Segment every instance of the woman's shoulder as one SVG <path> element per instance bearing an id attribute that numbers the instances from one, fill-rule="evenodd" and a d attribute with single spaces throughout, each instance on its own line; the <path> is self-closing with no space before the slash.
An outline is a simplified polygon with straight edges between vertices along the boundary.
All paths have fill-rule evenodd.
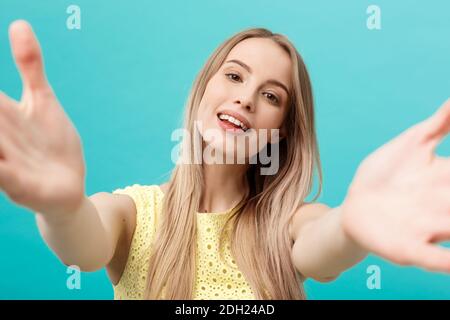
<path id="1" fill-rule="evenodd" d="M 144 185 L 140 184 L 134 184 L 121 188 L 115 189 L 112 193 L 115 198 L 116 206 L 121 207 L 121 210 L 126 221 L 132 222 L 126 226 L 132 234 L 137 224 L 146 223 L 154 216 L 155 211 L 161 207 L 163 197 L 169 185 L 165 183 L 161 185 L 155 184 Z"/>
<path id="2" fill-rule="evenodd" d="M 153 191 L 159 189 L 166 189 L 168 184 L 168 182 L 161 184 L 146 184 L 136 183 L 128 185 L 123 186 L 115 189 L 111 192 L 114 194 L 120 194 L 136 192 Z"/>
<path id="3" fill-rule="evenodd" d="M 120 188 L 115 189 L 112 194 L 120 197 L 123 196 L 127 196 L 127 198 L 131 198 L 137 204 L 143 201 L 148 200 L 149 195 L 159 195 L 163 196 L 167 192 L 169 183 L 167 182 L 160 185 L 156 184 L 151 184 L 147 185 L 139 184 L 137 183 Z"/>
<path id="4" fill-rule="evenodd" d="M 167 193 L 169 186 L 169 182 L 166 182 L 160 185 L 159 186 L 159 187 L 161 190 L 163 194 L 167 194 Z"/>
<path id="5" fill-rule="evenodd" d="M 113 285 L 117 285 L 121 276 L 125 270 L 130 254 L 134 254 L 139 255 L 138 249 L 146 247 L 148 240 L 145 236 L 153 231 L 156 217 L 156 211 L 160 209 L 162 201 L 163 193 L 167 191 L 168 183 L 160 185 L 156 184 L 145 185 L 135 184 L 116 189 L 112 192 L 114 200 L 111 200 L 116 206 L 121 208 L 124 225 L 122 231 L 123 237 L 119 237 L 121 241 L 117 244 L 118 249 L 107 269 L 110 278 Z"/>

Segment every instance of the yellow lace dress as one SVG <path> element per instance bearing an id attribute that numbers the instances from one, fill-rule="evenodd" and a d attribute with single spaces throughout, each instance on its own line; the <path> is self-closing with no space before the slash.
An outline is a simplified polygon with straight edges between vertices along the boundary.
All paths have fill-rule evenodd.
<path id="1" fill-rule="evenodd" d="M 225 244 L 222 255 L 228 262 L 222 261 L 219 251 L 219 231 L 224 224 L 226 217 L 237 209 L 237 207 L 224 212 L 208 213 L 197 213 L 197 237 L 196 272 L 194 292 L 194 299 L 255 299 L 254 294 L 244 277 L 237 267 L 230 251 L 229 238 Z M 113 285 L 114 293 L 114 299 L 143 299 L 146 282 L 150 252 L 155 234 L 157 223 L 161 213 L 164 194 L 158 185 L 143 185 L 136 184 L 120 189 L 113 190 L 113 194 L 125 194 L 130 196 L 134 201 L 137 209 L 136 228 L 134 232 L 128 257 L 124 271 L 117 285 Z"/>

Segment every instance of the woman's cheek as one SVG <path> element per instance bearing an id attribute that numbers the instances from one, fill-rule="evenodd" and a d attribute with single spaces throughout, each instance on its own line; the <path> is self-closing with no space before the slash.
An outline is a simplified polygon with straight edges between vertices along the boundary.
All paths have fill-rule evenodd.
<path id="1" fill-rule="evenodd" d="M 267 114 L 265 115 L 261 115 L 261 116 L 258 123 L 258 128 L 270 129 L 279 127 L 278 124 L 279 122 L 276 117 L 278 116 L 274 114 Z"/>
<path id="2" fill-rule="evenodd" d="M 219 79 L 215 79 L 212 88 L 213 89 L 212 94 L 218 99 L 224 99 L 228 97 L 232 92 L 230 85 L 224 80 Z"/>
<path id="3" fill-rule="evenodd" d="M 281 127 L 282 122 L 281 117 L 279 120 L 277 115 L 274 114 L 267 117 L 263 120 L 258 123 L 255 127 L 261 129 L 258 129 L 258 137 L 263 139 L 265 138 L 267 142 L 271 142 L 272 143 L 277 141 L 280 137 L 281 133 L 279 128 Z M 265 132 L 265 137 L 264 135 Z"/>
<path id="4" fill-rule="evenodd" d="M 215 104 L 217 100 L 218 92 L 215 85 L 213 84 L 215 83 L 210 83 L 206 89 L 204 95 L 203 99 L 204 105 L 210 106 L 211 104 Z M 215 108 L 218 106 L 213 105 L 211 107 Z"/>

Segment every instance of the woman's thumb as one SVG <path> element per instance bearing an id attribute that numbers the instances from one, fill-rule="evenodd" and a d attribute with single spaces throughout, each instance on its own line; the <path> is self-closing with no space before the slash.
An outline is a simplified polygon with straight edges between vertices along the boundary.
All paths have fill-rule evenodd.
<path id="1" fill-rule="evenodd" d="M 36 90 L 48 86 L 44 70 L 42 54 L 39 43 L 33 32 L 31 27 L 25 20 L 17 20 L 12 23 L 9 28 L 9 33 L 12 53 L 22 78 L 23 85 L 31 90 Z"/>

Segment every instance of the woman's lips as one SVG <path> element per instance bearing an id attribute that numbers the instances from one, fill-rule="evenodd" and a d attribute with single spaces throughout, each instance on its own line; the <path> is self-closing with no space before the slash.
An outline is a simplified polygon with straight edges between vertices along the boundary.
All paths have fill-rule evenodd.
<path id="1" fill-rule="evenodd" d="M 232 124 L 225 120 L 221 120 L 217 115 L 216 119 L 217 118 L 218 123 L 221 128 L 227 131 L 236 132 L 245 132 L 240 127 L 238 128 L 236 127 Z"/>

